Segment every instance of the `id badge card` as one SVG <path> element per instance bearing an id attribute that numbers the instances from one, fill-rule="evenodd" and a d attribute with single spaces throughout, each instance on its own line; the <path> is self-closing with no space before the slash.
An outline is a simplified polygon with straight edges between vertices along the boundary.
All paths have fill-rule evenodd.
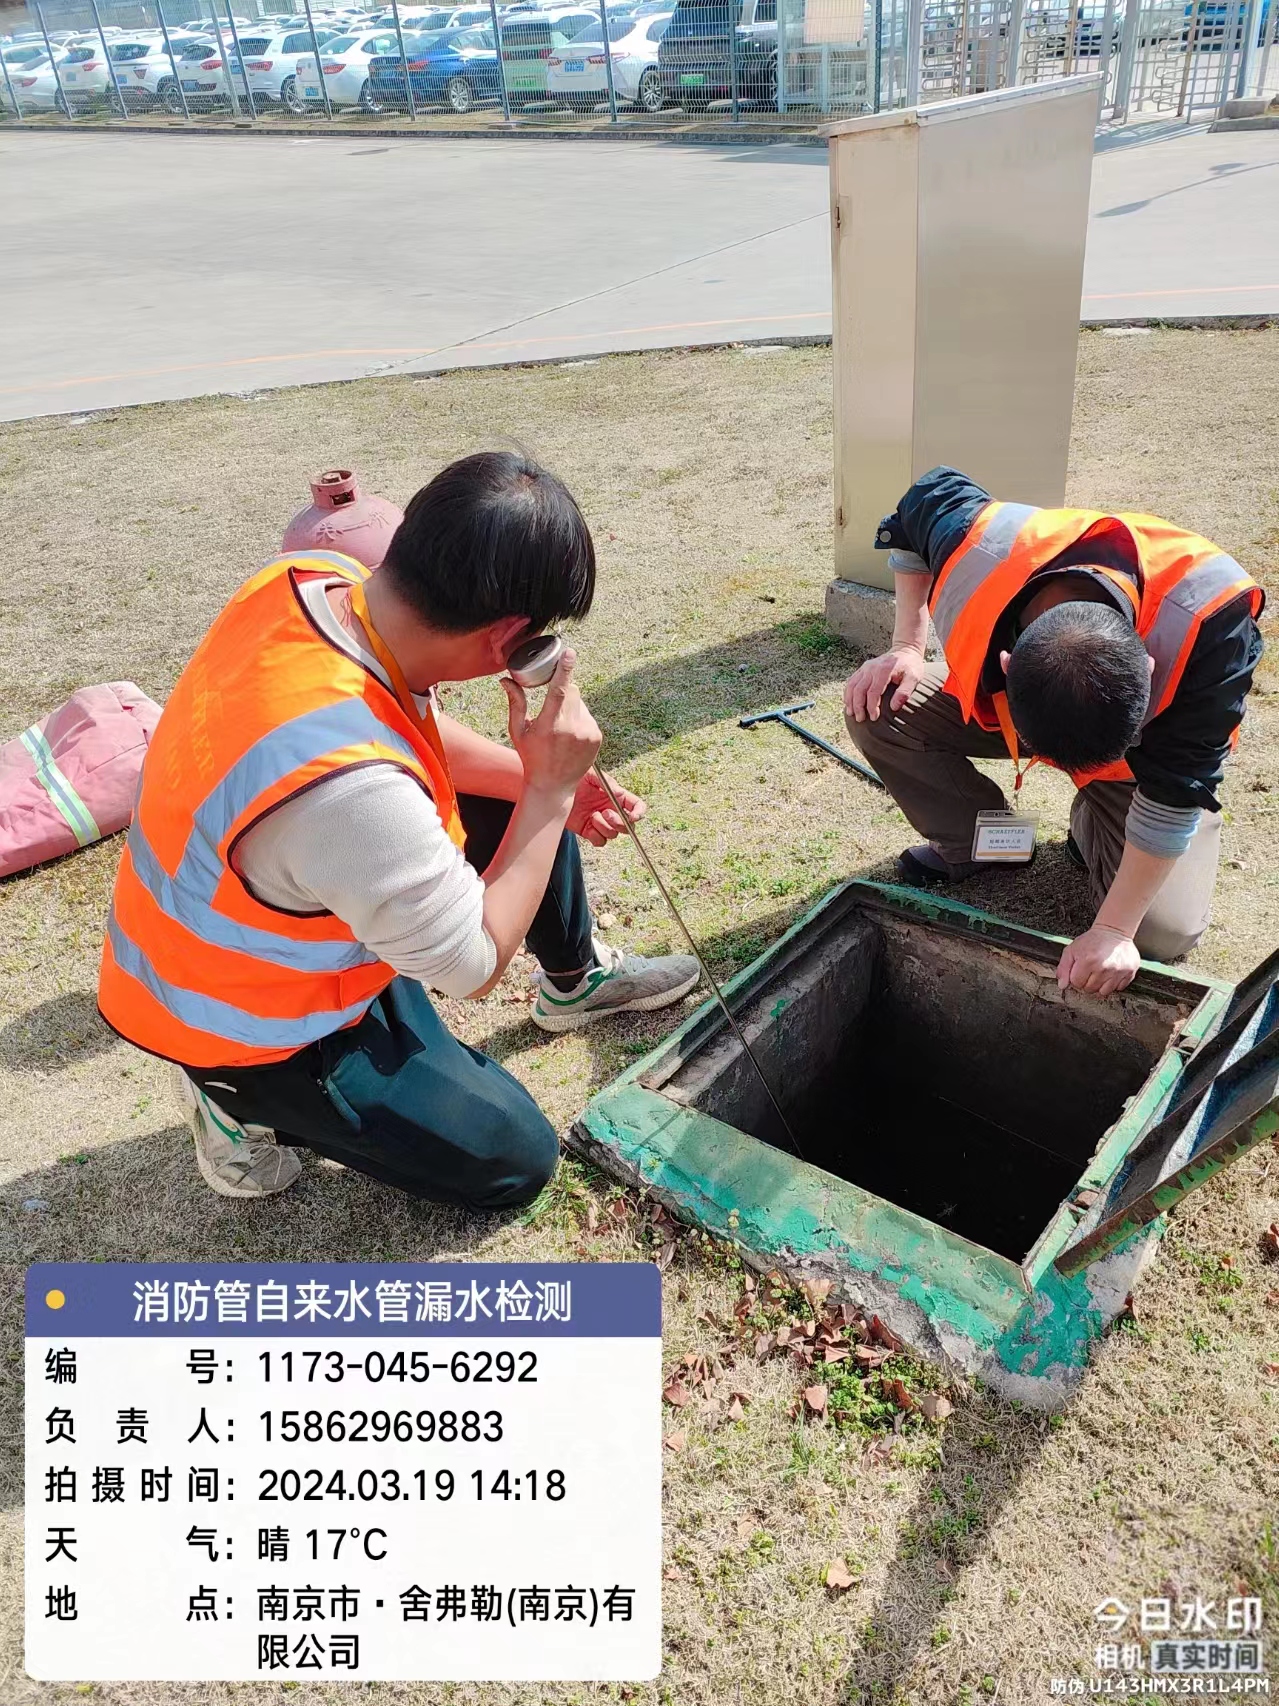
<path id="1" fill-rule="evenodd" d="M 977 813 L 971 856 L 974 862 L 1027 863 L 1034 855 L 1038 823 L 1038 817 L 1007 811 L 984 811 Z"/>

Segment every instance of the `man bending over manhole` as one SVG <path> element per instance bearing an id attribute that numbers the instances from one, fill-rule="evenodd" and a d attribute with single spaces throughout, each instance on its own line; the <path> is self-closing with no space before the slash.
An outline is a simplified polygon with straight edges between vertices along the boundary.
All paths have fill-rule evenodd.
<path id="1" fill-rule="evenodd" d="M 995 868 L 990 849 L 1032 856 L 1033 828 L 980 815 L 1008 810 L 1002 789 L 969 760 L 1011 756 L 1020 787 L 1020 755 L 1067 771 L 1076 785 L 1066 851 L 1089 878 L 1095 922 L 1062 952 L 1057 982 L 1104 997 L 1131 983 L 1141 956 L 1172 961 L 1193 949 L 1207 927 L 1220 850 L 1219 782 L 1236 741 L 1262 643 L 1256 623 L 1264 602 L 1261 590 L 1232 558 L 1208 541 L 1154 517 L 1002 503 L 957 470 L 940 466 L 916 481 L 878 531 L 876 545 L 889 551 L 896 586 L 892 649 L 860 666 L 845 685 L 845 712 L 851 736 L 925 842 L 901 853 L 898 874 L 910 885 L 956 883 Z M 930 613 L 945 661 L 925 662 Z"/>
<path id="2" fill-rule="evenodd" d="M 438 710 L 435 684 L 499 674 L 517 644 L 552 623 L 588 613 L 596 584 L 593 542 L 575 500 L 556 477 L 521 455 L 491 452 L 454 462 L 414 497 L 379 569 L 369 576 L 351 559 L 322 552 L 279 558 L 246 582 L 219 616 L 176 684 L 148 750 L 137 809 L 117 879 L 103 952 L 98 1001 L 105 1020 L 134 1044 L 173 1062 L 204 1180 L 220 1194 L 255 1197 L 285 1189 L 299 1174 L 298 1144 L 422 1197 L 486 1209 L 522 1204 L 535 1196 L 556 1166 L 557 1135 L 526 1090 L 501 1066 L 448 1033 L 426 991 L 478 999 L 494 987 L 523 940 L 540 963 L 533 1022 L 561 1033 L 618 1012 L 673 1004 L 698 981 L 693 958 L 628 956 L 594 938 L 576 837 L 603 844 L 625 828 L 591 769 L 602 738 L 573 681 L 574 653 L 566 650 L 535 719 L 519 686 L 506 677 L 511 749 L 481 737 Z M 644 804 L 614 783 L 623 806 L 638 817 Z"/>

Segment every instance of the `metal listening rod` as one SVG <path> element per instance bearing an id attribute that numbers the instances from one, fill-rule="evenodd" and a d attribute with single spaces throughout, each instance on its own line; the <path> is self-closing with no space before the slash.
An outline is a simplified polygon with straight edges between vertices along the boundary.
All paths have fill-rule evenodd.
<path id="1" fill-rule="evenodd" d="M 762 1068 L 696 942 L 641 842 L 630 817 L 618 798 L 598 760 L 592 766 L 597 777 L 626 828 L 630 838 L 696 959 L 703 977 L 719 1005 L 728 1024 L 755 1072 L 766 1094 L 794 1152 L 801 1159 L 805 1159 L 794 1133 Z"/>
<path id="2" fill-rule="evenodd" d="M 689 946 L 705 980 L 760 1083 L 795 1154 L 801 1159 L 806 1159 L 771 1085 L 698 946 L 641 842 L 629 814 L 619 800 L 597 758 L 593 766 L 596 776 L 623 824 L 642 861 Z M 549 683 L 565 648 L 560 635 L 547 634 L 533 637 L 517 646 L 508 657 L 507 668 L 512 679 L 523 688 L 541 687 Z"/>

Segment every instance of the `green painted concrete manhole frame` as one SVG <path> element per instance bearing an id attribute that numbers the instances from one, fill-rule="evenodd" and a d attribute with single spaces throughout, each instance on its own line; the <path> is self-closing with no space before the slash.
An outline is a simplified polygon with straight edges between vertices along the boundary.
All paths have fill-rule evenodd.
<path id="1" fill-rule="evenodd" d="M 569 1132 L 569 1145 L 627 1184 L 645 1189 L 679 1216 L 737 1244 L 747 1262 L 762 1270 L 777 1267 L 795 1278 L 831 1278 L 839 1295 L 878 1315 L 913 1348 L 949 1369 L 979 1375 L 1003 1395 L 1049 1408 L 1062 1403 L 1086 1367 L 1089 1346 L 1119 1314 L 1165 1223 L 1163 1209 L 1277 1124 L 1272 1101 L 1225 1158 L 1183 1169 L 1180 1188 L 1113 1230 L 1085 1266 L 1063 1273 L 1068 1247 L 1089 1233 L 1124 1181 L 1125 1163 L 1152 1129 L 1172 1124 L 1188 1063 L 1207 1048 L 1232 1009 L 1233 985 L 1146 963 L 1131 988 L 1132 1002 L 1163 1003 L 1179 1012 L 1148 1075 L 1082 1166 L 1076 1187 L 1051 1216 L 1022 1262 L 1015 1261 L 676 1099 L 669 1092 L 672 1077 L 716 1048 L 740 1055 L 714 1002 L 708 1002 L 592 1099 Z M 1065 939 L 1012 925 L 963 904 L 891 885 L 851 881 L 832 891 L 725 988 L 753 1044 L 768 1022 L 782 1023 L 788 1000 L 784 980 L 821 945 L 862 918 L 950 944 L 949 952 L 993 955 L 1049 981 Z M 1092 1000 L 1070 991 L 1066 1003 Z"/>

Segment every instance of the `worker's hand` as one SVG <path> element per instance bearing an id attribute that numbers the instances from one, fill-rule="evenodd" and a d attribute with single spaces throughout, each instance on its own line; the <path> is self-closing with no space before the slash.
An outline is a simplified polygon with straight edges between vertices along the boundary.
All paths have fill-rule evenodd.
<path id="1" fill-rule="evenodd" d="M 864 663 L 846 682 L 844 696 L 845 716 L 855 721 L 878 720 L 881 708 L 881 699 L 891 685 L 895 688 L 889 701 L 889 709 L 898 712 L 907 701 L 927 670 L 927 663 L 922 652 L 913 647 L 899 647 Z"/>
<path id="2" fill-rule="evenodd" d="M 578 786 L 566 827 L 596 846 L 602 846 L 625 830 L 625 824 L 593 770 L 586 772 Z M 647 809 L 645 802 L 627 790 L 610 774 L 607 779 L 621 805 L 633 822 L 643 818 Z"/>
<path id="3" fill-rule="evenodd" d="M 1129 985 L 1139 969 L 1140 956 L 1132 938 L 1116 928 L 1095 923 L 1090 929 L 1070 943 L 1063 952 L 1057 968 L 1057 983 L 1063 991 L 1070 987 L 1104 998 Z"/>
<path id="4" fill-rule="evenodd" d="M 529 720 L 525 691 L 507 675 L 499 678 L 509 700 L 509 737 L 522 762 L 526 788 L 572 801 L 584 776 L 589 770 L 601 746 L 601 733 L 572 678 L 576 653 L 566 648 L 549 685 L 538 717 Z"/>

